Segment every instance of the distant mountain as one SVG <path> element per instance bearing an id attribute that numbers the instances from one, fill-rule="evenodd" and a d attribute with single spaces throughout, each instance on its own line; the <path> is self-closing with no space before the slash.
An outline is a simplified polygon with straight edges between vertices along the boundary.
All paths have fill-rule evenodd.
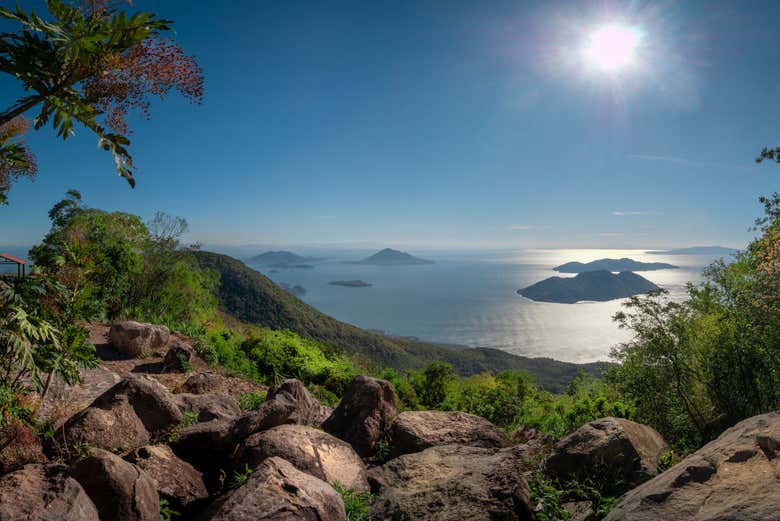
<path id="1" fill-rule="evenodd" d="M 418 258 L 413 256 L 408 253 L 388 248 L 378 252 L 371 256 L 359 261 L 347 261 L 348 264 L 379 265 L 383 266 L 396 265 L 420 265 L 433 264 L 433 261 Z"/>
<path id="2" fill-rule="evenodd" d="M 598 377 L 609 364 L 602 362 L 583 364 L 568 363 L 546 358 L 531 358 L 514 355 L 494 348 L 469 348 L 462 346 L 440 344 L 377 334 L 337 320 L 317 310 L 285 291 L 268 278 L 230 256 L 196 250 L 195 255 L 201 266 L 213 269 L 220 274 L 218 294 L 221 309 L 240 320 L 260 326 L 278 329 L 289 329 L 304 337 L 321 341 L 350 354 L 366 366 L 377 368 L 392 367 L 398 370 L 422 369 L 435 360 L 449 362 L 460 375 L 469 375 L 506 370 L 523 370 L 532 374 L 540 386 L 549 391 L 559 393 L 565 392 L 573 378 L 581 371 Z"/>
<path id="3" fill-rule="evenodd" d="M 686 248 L 668 250 L 664 251 L 648 251 L 647 253 L 652 254 L 675 255 L 708 255 L 729 256 L 738 252 L 740 250 L 719 246 L 698 246 Z"/>
<path id="4" fill-rule="evenodd" d="M 312 267 L 305 263 L 320 260 L 315 258 L 301 256 L 288 251 L 268 251 L 251 258 L 247 261 L 251 264 L 273 267 L 297 267 L 301 266 Z"/>
<path id="5" fill-rule="evenodd" d="M 627 297 L 648 292 L 659 289 L 655 284 L 644 278 L 631 272 L 622 272 L 616 275 L 607 270 L 584 272 L 570 278 L 552 277 L 517 291 L 520 294 L 532 300 L 538 301 L 560 303 L 575 303 L 581 301 L 605 301 Z"/>
<path id="6" fill-rule="evenodd" d="M 565 273 L 579 273 L 604 270 L 614 272 L 651 271 L 665 269 L 675 269 L 679 266 L 665 263 L 648 263 L 636 261 L 628 258 L 614 259 L 605 258 L 586 263 L 576 262 L 570 262 L 553 268 L 554 271 Z"/>
<path id="7" fill-rule="evenodd" d="M 330 285 L 342 286 L 347 287 L 369 287 L 373 285 L 361 280 L 338 280 L 329 282 Z"/>

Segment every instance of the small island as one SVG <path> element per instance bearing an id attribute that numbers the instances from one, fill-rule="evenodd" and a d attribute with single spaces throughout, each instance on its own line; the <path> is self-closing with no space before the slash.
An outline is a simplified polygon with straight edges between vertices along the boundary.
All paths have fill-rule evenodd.
<path id="1" fill-rule="evenodd" d="M 517 291 L 520 295 L 535 301 L 570 304 L 582 301 L 606 301 L 623 298 L 646 293 L 660 289 L 656 284 L 632 272 L 623 272 L 615 274 L 607 270 L 583 272 L 574 277 L 552 277 Z"/>
<path id="2" fill-rule="evenodd" d="M 604 270 L 611 272 L 623 272 L 650 271 L 666 269 L 677 269 L 678 266 L 666 263 L 656 262 L 642 262 L 627 258 L 615 259 L 605 258 L 586 263 L 576 262 L 569 262 L 553 268 L 554 271 L 565 273 L 579 273 Z"/>
<path id="3" fill-rule="evenodd" d="M 350 264 L 388 266 L 413 265 L 423 265 L 434 264 L 434 261 L 422 259 L 414 256 L 408 253 L 388 248 L 386 248 L 360 261 L 346 261 L 345 263 Z"/>
<path id="4" fill-rule="evenodd" d="M 251 264 L 278 268 L 313 267 L 306 263 L 322 260 L 314 257 L 306 257 L 287 251 L 268 251 L 250 258 L 248 262 Z"/>
<path id="5" fill-rule="evenodd" d="M 369 287 L 373 285 L 361 280 L 338 280 L 336 281 L 332 281 L 328 283 L 331 285 L 349 287 L 356 287 L 354 288 L 363 287 Z"/>
<path id="6" fill-rule="evenodd" d="M 297 285 L 292 285 L 285 283 L 280 283 L 279 286 L 286 291 L 292 295 L 298 297 L 302 296 L 306 294 L 306 290 L 303 286 Z"/>

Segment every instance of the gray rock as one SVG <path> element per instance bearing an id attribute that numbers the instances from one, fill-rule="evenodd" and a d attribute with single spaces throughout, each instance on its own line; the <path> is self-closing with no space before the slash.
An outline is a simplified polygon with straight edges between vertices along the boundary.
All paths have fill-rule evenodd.
<path id="1" fill-rule="evenodd" d="M 0 521 L 99 521 L 98 513 L 92 501 L 78 482 L 67 475 L 67 467 L 60 465 L 50 465 L 30 464 L 19 470 L 0 477 Z"/>
<path id="2" fill-rule="evenodd" d="M 109 343 L 119 352 L 134 357 L 145 356 L 164 347 L 167 343 L 170 337 L 170 333 L 167 327 L 151 324 L 132 321 L 123 321 L 112 325 L 109 332 Z"/>
<path id="3" fill-rule="evenodd" d="M 461 520 L 466 521 L 533 520 L 529 488 L 523 473 L 527 452 L 523 446 L 501 449 L 492 449 L 449 445 L 429 448 L 421 452 L 403 455 L 369 471 L 368 477 L 372 490 L 377 496 L 373 506 L 373 515 L 378 519 L 401 519 L 438 521 Z"/>
<path id="4" fill-rule="evenodd" d="M 136 466 L 107 451 L 100 449 L 92 449 L 87 457 L 72 464 L 70 470 L 71 476 L 80 483 L 97 508 L 101 521 L 159 521 L 159 499 L 154 481 Z"/>
<path id="5" fill-rule="evenodd" d="M 240 444 L 234 457 L 234 465 L 241 470 L 246 465 L 253 469 L 267 458 L 277 456 L 291 463 L 300 470 L 332 484 L 337 482 L 349 489 L 362 492 L 369 490 L 364 463 L 349 444 L 320 430 L 305 425 L 282 425 L 252 435 Z"/>
<path id="6" fill-rule="evenodd" d="M 215 392 L 225 392 L 229 387 L 229 383 L 225 377 L 216 373 L 210 372 L 204 372 L 190 375 L 187 379 L 176 391 L 180 393 L 203 394 Z"/>
<path id="7" fill-rule="evenodd" d="M 192 366 L 192 361 L 195 356 L 195 351 L 191 345 L 181 341 L 175 341 L 168 349 L 163 360 L 163 372 L 186 372 L 190 370 Z"/>
<path id="8" fill-rule="evenodd" d="M 670 469 L 625 494 L 604 520 L 609 521 L 651 521 L 668 519 L 700 521 L 777 521 L 780 516 L 780 412 L 772 412 L 744 420 Z"/>
<path id="9" fill-rule="evenodd" d="M 473 415 L 460 412 L 438 411 L 407 411 L 401 413 L 396 417 L 392 427 L 392 452 L 394 456 L 421 451 L 432 446 L 449 445 L 459 445 L 489 448 L 500 448 L 507 447 L 511 444 L 502 431 L 486 419 Z"/>
<path id="10" fill-rule="evenodd" d="M 287 379 L 279 385 L 273 387 L 268 391 L 267 400 L 275 400 L 294 406 L 294 412 L 290 420 L 293 423 L 304 425 L 320 426 L 324 420 L 328 418 L 332 412 L 332 409 L 322 404 L 315 398 L 311 395 L 302 382 L 296 379 Z"/>
<path id="11" fill-rule="evenodd" d="M 128 396 L 124 394 L 115 394 L 109 399 L 104 399 L 96 406 L 88 407 L 67 420 L 63 427 L 57 432 L 57 444 L 66 451 L 75 445 L 80 444 L 111 450 L 122 450 L 131 449 L 148 444 L 150 440 L 150 435 L 130 404 Z"/>
<path id="12" fill-rule="evenodd" d="M 180 512 L 184 511 L 191 505 L 207 498 L 209 494 L 201 473 L 188 463 L 177 457 L 167 445 L 150 445 L 135 450 L 126 456 L 126 460 L 134 464 L 148 475 L 155 482 L 158 493 L 170 502 L 172 508 Z"/>
<path id="13" fill-rule="evenodd" d="M 547 472 L 562 482 L 596 476 L 607 476 L 607 481 L 618 482 L 629 487 L 643 482 L 658 474 L 658 466 L 662 454 L 668 450 L 668 446 L 660 434 L 651 427 L 620 418 L 603 418 L 586 424 L 556 444 L 545 464 Z"/>
<path id="14" fill-rule="evenodd" d="M 293 423 L 296 411 L 295 405 L 285 400 L 278 400 L 272 399 L 265 402 L 257 409 L 244 414 L 235 421 L 233 429 L 233 436 L 236 441 L 240 441 L 257 432 L 288 423 Z"/>
<path id="15" fill-rule="evenodd" d="M 329 485 L 321 480 L 297 469 L 290 463 L 280 458 L 273 457 L 265 460 L 257 467 L 244 485 L 215 503 L 211 509 L 198 519 L 204 521 L 343 521 L 347 518 L 344 505 L 340 495 Z"/>
<path id="16" fill-rule="evenodd" d="M 392 385 L 388 381 L 362 376 L 356 376 L 351 382 L 338 406 L 322 425 L 323 429 L 327 432 L 350 443 L 361 457 L 370 457 L 376 452 L 377 444 L 386 434 L 398 413 L 395 395 Z"/>
<path id="17" fill-rule="evenodd" d="M 100 396 L 93 402 L 92 407 L 109 408 L 117 396 L 122 395 L 127 396 L 128 402 L 149 433 L 156 433 L 168 430 L 182 421 L 183 416 L 172 396 L 163 385 L 153 378 L 146 376 L 138 376 L 132 375 L 125 378 Z"/>
<path id="18" fill-rule="evenodd" d="M 180 393 L 172 396 L 174 400 L 182 412 L 187 412 L 197 414 L 199 422 L 211 421 L 216 419 L 225 420 L 229 420 L 234 419 L 240 416 L 242 412 L 239 404 L 237 400 L 228 395 L 216 393 L 202 394 L 198 394 Z"/>

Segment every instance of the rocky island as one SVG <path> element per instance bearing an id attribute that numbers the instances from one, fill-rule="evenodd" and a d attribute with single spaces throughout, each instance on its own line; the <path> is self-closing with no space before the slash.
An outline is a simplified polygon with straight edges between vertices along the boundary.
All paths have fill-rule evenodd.
<path id="1" fill-rule="evenodd" d="M 330 285 L 349 287 L 369 287 L 373 285 L 361 280 L 338 280 L 329 282 L 329 286 Z"/>
<path id="2" fill-rule="evenodd" d="M 434 261 L 422 259 L 414 256 L 408 253 L 388 248 L 386 248 L 360 261 L 346 261 L 347 264 L 377 265 L 381 266 L 402 265 L 421 265 L 434 264 Z"/>
<path id="3" fill-rule="evenodd" d="M 249 264 L 264 266 L 275 268 L 313 268 L 309 263 L 323 259 L 312 257 L 306 257 L 287 251 L 268 251 L 253 257 L 248 260 Z"/>
<path id="4" fill-rule="evenodd" d="M 569 262 L 553 268 L 554 271 L 565 273 L 579 273 L 604 270 L 611 272 L 651 271 L 665 269 L 677 269 L 678 266 L 666 263 L 658 262 L 642 262 L 627 258 L 615 259 L 605 258 L 586 263 L 576 262 Z"/>
<path id="5" fill-rule="evenodd" d="M 517 291 L 518 294 L 535 301 L 559 303 L 574 303 L 582 301 L 605 301 L 624 298 L 660 289 L 654 283 L 632 272 L 623 272 L 615 274 L 605 270 L 584 272 L 570 278 L 552 277 Z"/>

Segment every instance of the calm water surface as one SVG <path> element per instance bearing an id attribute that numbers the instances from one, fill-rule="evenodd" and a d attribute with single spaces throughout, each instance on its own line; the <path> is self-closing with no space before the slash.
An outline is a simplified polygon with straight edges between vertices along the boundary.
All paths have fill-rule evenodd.
<path id="1" fill-rule="evenodd" d="M 607 359 L 612 346 L 629 338 L 628 332 L 619 330 L 610 318 L 621 308 L 622 300 L 563 304 L 533 302 L 517 294 L 516 290 L 556 274 L 551 268 L 568 261 L 587 261 L 607 257 L 615 258 L 628 257 L 641 261 L 668 262 L 681 268 L 639 273 L 669 291 L 676 298 L 683 297 L 685 282 L 700 280 L 702 268 L 714 259 L 709 256 L 669 256 L 648 254 L 643 250 L 530 250 L 470 253 L 431 253 L 417 255 L 437 261 L 434 265 L 385 267 L 343 264 L 342 260 L 362 258 L 356 253 L 330 252 L 326 260 L 315 264 L 315 268 L 306 270 L 279 270 L 274 273 L 266 268 L 252 266 L 278 282 L 303 286 L 307 291 L 302 299 L 320 310 L 345 322 L 395 335 L 408 335 L 431 341 L 497 348 L 521 355 L 546 356 L 565 361 L 584 362 Z M 329 281 L 361 279 L 374 285 L 365 289 L 328 285 Z"/>

